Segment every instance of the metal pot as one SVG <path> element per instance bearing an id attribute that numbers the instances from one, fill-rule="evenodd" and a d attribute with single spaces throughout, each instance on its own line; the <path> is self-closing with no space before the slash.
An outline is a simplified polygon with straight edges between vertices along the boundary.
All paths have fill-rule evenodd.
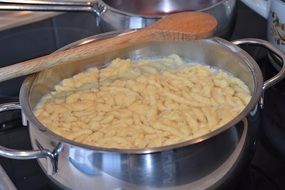
<path id="1" fill-rule="evenodd" d="M 233 30 L 235 21 L 237 8 L 236 4 L 236 0 L 202 0 L 198 1 L 194 0 L 147 0 L 149 1 L 141 0 L 105 0 L 63 1 L 65 0 L 57 1 L 42 1 L 32 0 L 26 1 L 4 0 L 0 0 L 0 10 L 20 10 L 43 11 L 82 11 L 95 12 L 98 17 L 98 23 L 104 33 L 105 32 L 115 30 L 130 29 L 143 28 L 159 19 L 164 15 L 175 12 L 188 11 L 199 11 L 206 12 L 212 15 L 217 19 L 218 23 L 216 34 L 218 36 L 229 38 Z"/>
<path id="2" fill-rule="evenodd" d="M 235 45 L 242 44 L 255 44 L 264 46 L 270 49 L 280 56 L 284 62 L 285 58 L 280 51 L 265 41 L 254 39 L 240 40 L 232 43 L 218 38 L 182 42 L 151 42 L 108 53 L 95 58 L 90 62 L 81 62 L 68 66 L 60 66 L 29 76 L 22 85 L 20 96 L 20 104 L 5 104 L 0 106 L 0 111 L 12 109 L 22 109 L 23 124 L 29 127 L 30 135 L 33 151 L 22 151 L 10 149 L 0 146 L 0 156 L 16 159 L 37 159 L 44 172 L 56 183 L 67 189 L 91 189 L 95 187 L 100 189 L 212 189 L 217 187 L 235 168 L 238 162 L 242 160 L 247 139 L 251 130 L 259 124 L 260 107 L 262 107 L 261 96 L 265 90 L 279 81 L 284 77 L 285 65 L 276 76 L 264 82 L 260 69 L 254 60 L 245 52 Z M 188 60 L 203 64 L 209 64 L 228 71 L 243 80 L 250 88 L 252 98 L 247 107 L 239 115 L 226 125 L 206 135 L 186 142 L 168 146 L 150 149 L 138 149 L 134 150 L 122 149 L 110 149 L 80 144 L 56 135 L 37 120 L 32 111 L 35 106 L 42 96 L 51 91 L 55 84 L 63 79 L 71 76 L 91 66 L 98 66 L 106 63 L 116 57 L 129 58 L 133 59 L 167 55 L 171 53 L 176 53 Z M 72 45 L 78 45 L 92 41 L 95 37 L 91 37 Z M 98 38 L 105 38 L 114 35 L 114 34 L 103 34 Z"/>

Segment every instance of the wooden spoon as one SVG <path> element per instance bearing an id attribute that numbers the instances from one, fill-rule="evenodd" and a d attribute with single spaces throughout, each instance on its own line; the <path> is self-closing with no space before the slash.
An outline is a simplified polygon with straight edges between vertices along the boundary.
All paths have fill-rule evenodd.
<path id="1" fill-rule="evenodd" d="M 148 27 L 135 32 L 131 32 L 127 34 L 104 40 L 92 42 L 81 46 L 63 51 L 56 52 L 45 56 L 33 59 L 12 65 L 6 67 L 0 68 L 0 82 L 10 79 L 34 73 L 59 65 L 69 63 L 73 63 L 94 57 L 95 56 L 105 53 L 109 51 L 113 51 L 119 48 L 123 48 L 132 45 L 149 41 L 182 40 L 188 40 L 206 38 L 214 34 L 217 24 L 216 18 L 208 14 L 200 12 L 183 12 L 166 16 Z"/>

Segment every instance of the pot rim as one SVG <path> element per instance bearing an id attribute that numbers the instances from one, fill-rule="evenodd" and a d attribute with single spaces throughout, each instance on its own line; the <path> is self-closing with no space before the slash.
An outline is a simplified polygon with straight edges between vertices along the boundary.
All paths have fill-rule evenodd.
<path id="1" fill-rule="evenodd" d="M 30 105 L 30 91 L 34 81 L 37 77 L 38 73 L 33 74 L 27 77 L 24 81 L 21 87 L 20 92 L 20 104 L 22 108 L 22 113 L 29 122 L 31 122 L 40 130 L 47 133 L 47 135 L 57 139 L 58 141 L 84 148 L 93 150 L 99 152 L 111 152 L 133 154 L 140 154 L 153 153 L 171 150 L 181 148 L 199 143 L 216 136 L 221 133 L 232 127 L 242 121 L 247 115 L 255 112 L 257 108 L 260 98 L 263 92 L 263 76 L 259 67 L 255 60 L 247 53 L 243 50 L 230 42 L 223 39 L 216 37 L 206 39 L 201 40 L 207 40 L 223 45 L 235 53 L 239 54 L 241 59 L 245 61 L 253 77 L 254 84 L 254 88 L 252 92 L 252 96 L 248 104 L 239 115 L 226 124 L 218 128 L 211 132 L 201 136 L 182 142 L 165 146 L 151 148 L 137 149 L 128 149 L 108 148 L 93 146 L 76 142 L 65 138 L 56 134 L 48 128 L 39 122 L 33 112 Z M 64 47 L 70 48 L 70 46 L 68 45 Z M 94 38 L 98 38 L 95 34 Z M 101 34 L 102 38 L 105 36 Z M 63 50 L 64 48 L 60 49 Z M 79 41 L 82 42 L 82 40 Z"/>
<path id="2" fill-rule="evenodd" d="M 135 17 L 139 17 L 149 19 L 157 19 L 161 18 L 167 15 L 154 16 L 150 16 L 137 14 L 129 12 L 124 11 L 114 8 L 106 3 L 105 2 L 104 0 L 100 0 L 97 2 L 99 5 L 100 7 L 100 4 L 107 8 L 106 11 L 109 10 L 113 11 L 113 12 L 121 14 L 127 16 Z M 235 0 L 221 0 L 221 1 L 206 8 L 201 9 L 197 10 L 194 11 L 197 11 L 202 12 L 207 11 L 226 2 L 227 1 L 237 1 Z M 102 14 L 104 14 L 103 12 Z"/>

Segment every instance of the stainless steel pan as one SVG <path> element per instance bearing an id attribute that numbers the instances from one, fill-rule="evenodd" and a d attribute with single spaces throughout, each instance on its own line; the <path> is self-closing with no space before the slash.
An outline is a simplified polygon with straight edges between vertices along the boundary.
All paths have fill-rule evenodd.
<path id="1" fill-rule="evenodd" d="M 102 0 L 64 1 L 65 0 L 55 1 L 29 0 L 22 1 L 18 0 L 0 0 L 0 10 L 15 10 L 20 11 L 24 10 L 37 11 L 81 11 L 94 12 L 98 17 L 98 24 L 104 33 L 105 32 L 115 30 L 143 28 L 149 25 L 159 19 L 164 15 L 177 12 L 186 11 L 201 11 L 206 12 L 214 16 L 218 20 L 218 25 L 216 35 L 228 38 L 231 34 L 234 26 L 236 15 L 236 0 L 157 0 Z"/>
<path id="2" fill-rule="evenodd" d="M 147 43 L 140 46 L 108 53 L 99 57 L 95 57 L 92 62 L 73 64 L 68 67 L 60 66 L 33 75 L 27 78 L 22 86 L 20 96 L 20 104 L 5 104 L 0 106 L 0 111 L 12 109 L 22 109 L 23 123 L 29 127 L 31 141 L 34 150 L 30 151 L 13 150 L 0 146 L 0 156 L 17 159 L 37 159 L 44 172 L 55 182 L 64 188 L 71 189 L 91 189 L 95 187 L 99 189 L 168 189 L 214 189 L 217 185 L 235 166 L 237 161 L 242 157 L 248 136 L 251 130 L 259 125 L 260 108 L 262 107 L 262 93 L 268 88 L 275 84 L 283 78 L 285 73 L 285 65 L 276 76 L 264 82 L 261 72 L 256 62 L 245 52 L 235 45 L 242 44 L 251 44 L 265 46 L 277 54 L 284 62 L 285 58 L 283 53 L 265 41 L 254 39 L 239 40 L 232 43 L 218 38 L 208 39 L 184 42 L 167 42 Z M 156 55 L 165 56 L 171 53 L 176 53 L 189 60 L 203 64 L 209 64 L 223 69 L 237 76 L 249 86 L 252 96 L 250 103 L 237 117 L 223 127 L 201 137 L 183 143 L 151 149 L 126 150 L 122 149 L 110 149 L 85 145 L 77 143 L 56 135 L 37 120 L 32 111 L 36 104 L 44 94 L 48 93 L 59 81 L 80 72 L 90 66 L 97 66 L 106 63 L 118 56 L 124 58 L 128 57 L 133 58 L 152 57 Z M 94 40 L 94 36 L 71 45 L 79 45 Z M 115 34 L 103 34 L 99 38 L 109 37 Z"/>

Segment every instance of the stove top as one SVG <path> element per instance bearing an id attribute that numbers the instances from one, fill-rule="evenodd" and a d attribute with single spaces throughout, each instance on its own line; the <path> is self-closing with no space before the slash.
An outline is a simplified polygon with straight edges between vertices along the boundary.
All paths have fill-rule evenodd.
<path id="1" fill-rule="evenodd" d="M 265 130 L 269 128 L 277 128 L 284 132 L 285 129 L 282 125 L 284 102 L 285 104 L 285 90 L 283 90 L 285 84 L 281 84 L 267 91 L 265 95 L 265 106 L 263 116 L 262 125 L 258 133 L 255 144 L 250 151 L 251 157 L 250 163 L 246 164 L 235 180 L 236 182 L 230 188 L 228 185 L 226 189 L 237 190 L 278 190 L 285 189 L 285 167 L 284 156 L 281 150 L 275 146 L 276 142 L 272 142 L 271 138 Z M 11 64 L 45 54 L 49 53 L 73 41 L 95 34 L 100 33 L 100 30 L 94 26 L 95 20 L 94 15 L 72 13 L 58 16 L 58 17 L 20 28 L 2 32 L 0 32 L 0 44 L 5 44 L 0 50 L 4 54 L 2 63 Z M 47 178 L 35 160 L 18 160 L 8 159 L 0 157 L 0 166 L 3 166 L 4 171 L 0 168 L 0 172 L 6 172 L 11 181 L 17 189 L 42 190 L 49 189 L 56 190 L 60 189 Z M 27 127 L 22 126 L 20 111 L 9 111 L 0 114 L 0 144 L 6 147 L 23 150 L 32 150 Z M 266 21 L 251 11 L 241 3 L 239 5 L 239 14 L 237 20 L 236 27 L 231 39 L 236 39 L 246 37 L 255 37 L 265 39 L 266 33 Z M 0 85 L 0 103 L 12 102 L 17 101 L 19 86 L 24 78 L 19 78 Z M 260 64 L 266 76 L 268 77 L 276 72 L 272 67 L 266 53 L 262 49 L 258 49 L 253 50 L 249 50 L 251 54 Z M 16 44 L 25 42 L 15 38 L 23 35 L 27 38 L 33 41 L 33 37 L 40 34 L 43 35 L 35 37 L 39 42 L 48 41 L 52 42 L 46 46 L 39 48 L 37 43 L 29 44 L 30 48 L 16 47 Z M 0 183 L 0 189 L 5 189 L 5 187 Z M 16 52 L 11 55 L 11 49 Z M 13 44 L 7 43 L 12 40 Z M 73 18 L 72 24 L 69 20 Z M 32 53 L 27 53 L 28 49 Z M 18 55 L 14 58 L 13 59 L 13 55 Z M 90 21 L 94 21 L 91 25 Z M 283 143 L 280 139 L 279 143 Z M 5 46 L 9 44 L 9 47 Z"/>

